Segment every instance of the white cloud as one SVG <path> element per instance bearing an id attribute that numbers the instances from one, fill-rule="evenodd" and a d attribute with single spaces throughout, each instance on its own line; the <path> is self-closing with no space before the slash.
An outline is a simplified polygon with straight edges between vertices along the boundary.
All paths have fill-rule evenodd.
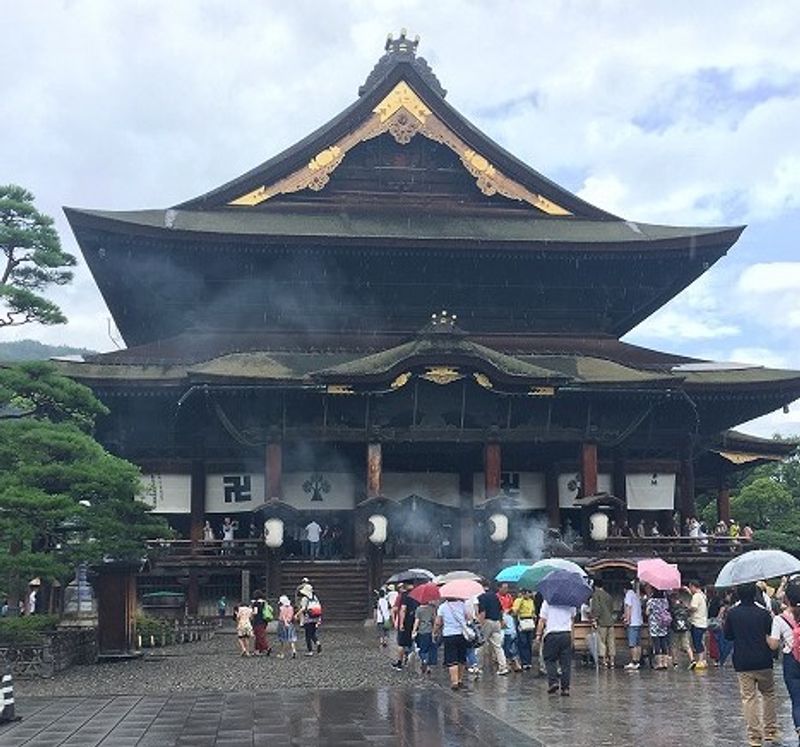
<path id="1" fill-rule="evenodd" d="M 738 280 L 737 287 L 738 310 L 740 314 L 746 314 L 752 319 L 770 330 L 776 337 L 791 335 L 793 340 L 800 325 L 800 262 L 773 262 L 754 264 L 744 269 Z"/>
<path id="2" fill-rule="evenodd" d="M 793 436 L 800 437 L 800 399 L 789 406 L 789 413 L 778 410 L 738 426 L 736 430 L 758 436 L 769 438 L 776 434 L 786 437 Z"/>

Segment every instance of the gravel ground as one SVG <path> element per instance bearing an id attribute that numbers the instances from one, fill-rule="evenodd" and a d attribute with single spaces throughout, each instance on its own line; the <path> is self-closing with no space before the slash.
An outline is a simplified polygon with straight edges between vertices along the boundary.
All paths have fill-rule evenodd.
<path id="1" fill-rule="evenodd" d="M 219 632 L 209 641 L 189 643 L 147 651 L 141 659 L 72 667 L 48 680 L 15 680 L 16 694 L 21 697 L 79 695 L 155 694 L 199 690 L 243 691 L 249 690 L 320 689 L 360 689 L 402 685 L 408 687 L 430 687 L 432 683 L 409 671 L 397 672 L 390 667 L 389 652 L 378 647 L 370 629 L 321 627 L 319 636 L 323 647 L 322 654 L 306 658 L 303 647 L 298 645 L 298 659 L 279 659 L 275 655 L 244 658 L 239 655 L 237 642 L 232 629 Z M 274 636 L 270 636 L 271 645 L 278 643 Z"/>

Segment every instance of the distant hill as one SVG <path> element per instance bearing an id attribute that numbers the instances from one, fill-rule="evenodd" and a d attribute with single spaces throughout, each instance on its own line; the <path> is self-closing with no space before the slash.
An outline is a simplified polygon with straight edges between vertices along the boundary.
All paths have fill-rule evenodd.
<path id="1" fill-rule="evenodd" d="M 15 361 L 46 360 L 53 357 L 73 355 L 92 355 L 97 353 L 88 349 L 69 347 L 70 346 L 49 345 L 33 340 L 20 340 L 16 341 L 0 342 L 0 361 L 10 362 Z"/>

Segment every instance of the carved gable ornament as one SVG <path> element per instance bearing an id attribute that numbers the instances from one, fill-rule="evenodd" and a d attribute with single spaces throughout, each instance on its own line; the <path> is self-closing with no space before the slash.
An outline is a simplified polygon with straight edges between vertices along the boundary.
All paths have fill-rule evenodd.
<path id="1" fill-rule="evenodd" d="M 251 206 L 259 204 L 277 195 L 291 193 L 306 189 L 317 191 L 323 189 L 330 179 L 330 175 L 343 161 L 348 151 L 357 145 L 387 132 L 401 145 L 408 144 L 417 133 L 446 146 L 458 155 L 464 167 L 476 180 L 476 185 L 485 196 L 500 194 L 507 198 L 525 202 L 550 215 L 559 216 L 572 215 L 569 211 L 544 197 L 529 190 L 504 174 L 479 153 L 472 149 L 440 121 L 405 81 L 400 81 L 392 90 L 373 110 L 372 114 L 360 126 L 312 158 L 306 166 L 272 184 L 259 187 L 233 200 L 228 204 L 236 206 Z"/>

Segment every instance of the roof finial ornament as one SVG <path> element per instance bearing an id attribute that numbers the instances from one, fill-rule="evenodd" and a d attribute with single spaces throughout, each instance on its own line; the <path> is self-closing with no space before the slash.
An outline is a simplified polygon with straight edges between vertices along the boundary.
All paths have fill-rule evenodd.
<path id="1" fill-rule="evenodd" d="M 430 322 L 422 332 L 425 333 L 432 333 L 463 334 L 461 330 L 457 327 L 457 314 L 449 313 L 446 309 L 440 312 L 431 314 L 431 318 Z"/>
<path id="2" fill-rule="evenodd" d="M 414 56 L 420 40 L 419 34 L 412 40 L 407 39 L 407 29 L 401 28 L 399 39 L 395 40 L 392 33 L 388 33 L 385 45 L 385 52 L 392 54 L 410 54 Z"/>

